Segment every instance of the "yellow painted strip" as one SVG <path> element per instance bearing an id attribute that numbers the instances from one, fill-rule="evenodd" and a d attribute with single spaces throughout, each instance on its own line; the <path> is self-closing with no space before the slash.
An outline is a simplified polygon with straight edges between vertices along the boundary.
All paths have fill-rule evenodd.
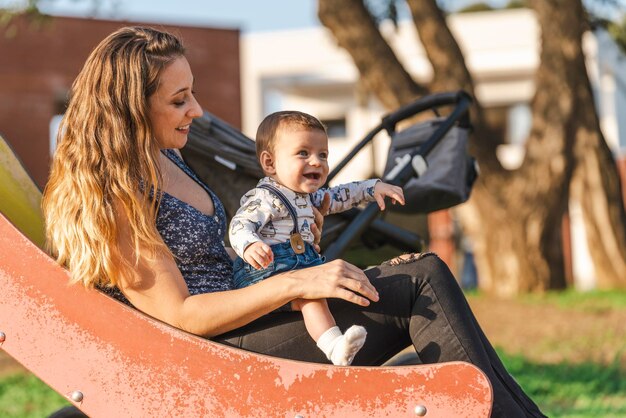
<path id="1" fill-rule="evenodd" d="M 30 177 L 8 144 L 0 136 L 0 212 L 4 215 L 34 243 L 42 248 L 45 242 L 44 225 L 41 210 L 41 192 Z"/>

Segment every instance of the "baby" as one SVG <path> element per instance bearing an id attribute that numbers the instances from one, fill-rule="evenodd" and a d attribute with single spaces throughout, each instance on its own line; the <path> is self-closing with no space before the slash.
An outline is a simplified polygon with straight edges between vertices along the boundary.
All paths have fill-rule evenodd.
<path id="1" fill-rule="evenodd" d="M 259 126 L 256 138 L 256 153 L 266 177 L 260 180 L 256 188 L 249 191 L 241 198 L 241 207 L 231 221 L 229 231 L 230 243 L 239 257 L 234 261 L 234 283 L 237 288 L 245 287 L 278 273 L 322 264 L 325 260 L 314 250 L 311 226 L 314 222 L 313 206 L 319 207 L 326 193 L 331 197 L 329 213 L 335 213 L 347 210 L 364 202 L 376 201 L 383 211 L 385 207 L 384 198 L 390 197 L 393 203 L 405 203 L 402 189 L 376 179 L 340 185 L 327 189 L 322 189 L 328 174 L 328 139 L 325 127 L 316 117 L 297 111 L 281 111 L 267 116 Z M 336 365 L 350 365 L 365 341 L 367 331 L 361 326 L 352 325 L 343 335 L 337 326 L 325 300 L 299 300 L 292 302 L 292 307 L 301 311 L 308 332 L 329 360 Z"/>

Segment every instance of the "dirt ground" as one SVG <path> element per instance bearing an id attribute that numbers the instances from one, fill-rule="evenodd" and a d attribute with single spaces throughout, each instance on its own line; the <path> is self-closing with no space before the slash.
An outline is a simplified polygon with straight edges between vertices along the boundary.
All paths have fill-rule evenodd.
<path id="1" fill-rule="evenodd" d="M 530 301 L 508 300 L 501 300 L 483 296 L 469 296 L 469 301 L 479 322 L 488 337 L 495 346 L 500 347 L 510 354 L 523 354 L 527 359 L 540 363 L 557 363 L 563 361 L 577 363 L 586 361 L 607 364 L 617 360 L 626 368 L 626 309 L 604 308 L 598 306 L 569 308 L 563 308 L 551 303 L 538 303 Z M 23 368 L 0 349 L 0 375 L 5 375 Z"/>
<path id="2" fill-rule="evenodd" d="M 15 361 L 3 351 L 0 351 L 0 377 L 19 371 L 24 370 L 19 363 Z"/>
<path id="3" fill-rule="evenodd" d="M 522 354 L 527 358 L 536 362 L 550 364 L 565 361 L 574 363 L 591 362 L 606 364 L 618 361 L 626 368 L 626 308 L 613 308 L 600 305 L 579 306 L 566 308 L 553 303 L 541 303 L 529 301 L 521 301 L 499 300 L 482 296 L 478 297 L 469 296 L 469 301 L 480 324 L 493 345 L 503 348 L 508 354 Z"/>

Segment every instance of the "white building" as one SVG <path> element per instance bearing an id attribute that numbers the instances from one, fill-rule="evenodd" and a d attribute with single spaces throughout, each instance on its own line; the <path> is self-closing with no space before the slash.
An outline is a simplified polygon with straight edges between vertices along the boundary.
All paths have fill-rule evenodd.
<path id="1" fill-rule="evenodd" d="M 316 115 L 328 125 L 331 139 L 331 166 L 338 161 L 372 128 L 377 125 L 385 111 L 373 96 L 365 97 L 359 93 L 358 72 L 348 54 L 337 46 L 331 34 L 324 28 L 319 28 L 247 34 L 242 37 L 241 56 L 243 103 L 243 131 L 252 138 L 262 118 L 272 112 L 284 109 L 297 109 Z M 449 16 L 449 24 L 465 55 L 466 63 L 476 82 L 476 95 L 486 109 L 497 109 L 506 115 L 508 144 L 498 150 L 498 156 L 506 167 L 514 168 L 521 161 L 522 145 L 530 126 L 530 112 L 528 104 L 534 93 L 534 72 L 539 63 L 540 31 L 533 13 L 526 8 L 500 11 L 460 14 Z M 585 34 L 584 45 L 590 77 L 604 134 L 610 146 L 618 156 L 626 154 L 626 114 L 617 111 L 626 107 L 626 63 L 622 53 L 605 31 Z M 400 60 L 418 82 L 426 82 L 432 77 L 432 71 L 412 22 L 405 22 L 397 31 L 390 27 L 383 27 L 382 32 L 389 41 Z M 373 167 L 379 175 L 386 161 L 387 138 L 380 134 L 372 150 L 361 153 L 344 172 L 352 179 L 371 175 Z M 585 257 L 586 251 L 583 228 L 577 218 L 577 208 L 572 206 L 573 244 L 576 254 L 574 268 L 575 277 L 580 287 L 592 287 L 593 267 Z"/>

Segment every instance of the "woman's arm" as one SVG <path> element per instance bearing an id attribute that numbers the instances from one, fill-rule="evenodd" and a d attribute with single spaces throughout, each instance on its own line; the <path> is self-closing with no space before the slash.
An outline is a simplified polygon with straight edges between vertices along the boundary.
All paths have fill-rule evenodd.
<path id="1" fill-rule="evenodd" d="M 236 290 L 203 294 L 191 296 L 179 270 L 171 258 L 165 255 L 144 264 L 139 270 L 139 280 L 131 284 L 123 284 L 120 289 L 136 308 L 168 324 L 192 333 L 208 337 L 214 336 L 242 326 L 288 302 L 293 291 L 286 283 L 266 281 L 257 286 Z"/>
<path id="2" fill-rule="evenodd" d="M 191 296 L 184 280 L 173 259 L 168 254 L 158 254 L 151 260 L 144 256 L 137 267 L 138 279 L 134 281 L 122 280 L 120 288 L 129 301 L 138 309 L 162 321 L 191 333 L 208 337 L 215 336 L 242 326 L 297 298 L 309 299 L 332 298 L 340 298 L 364 306 L 369 305 L 369 300 L 378 300 L 378 295 L 361 270 L 354 266 L 342 261 L 336 261 L 312 268 L 284 273 L 269 278 L 247 288 Z M 120 248 L 122 256 L 130 260 L 135 260 L 135 251 L 131 241 L 127 222 L 120 218 Z"/>

